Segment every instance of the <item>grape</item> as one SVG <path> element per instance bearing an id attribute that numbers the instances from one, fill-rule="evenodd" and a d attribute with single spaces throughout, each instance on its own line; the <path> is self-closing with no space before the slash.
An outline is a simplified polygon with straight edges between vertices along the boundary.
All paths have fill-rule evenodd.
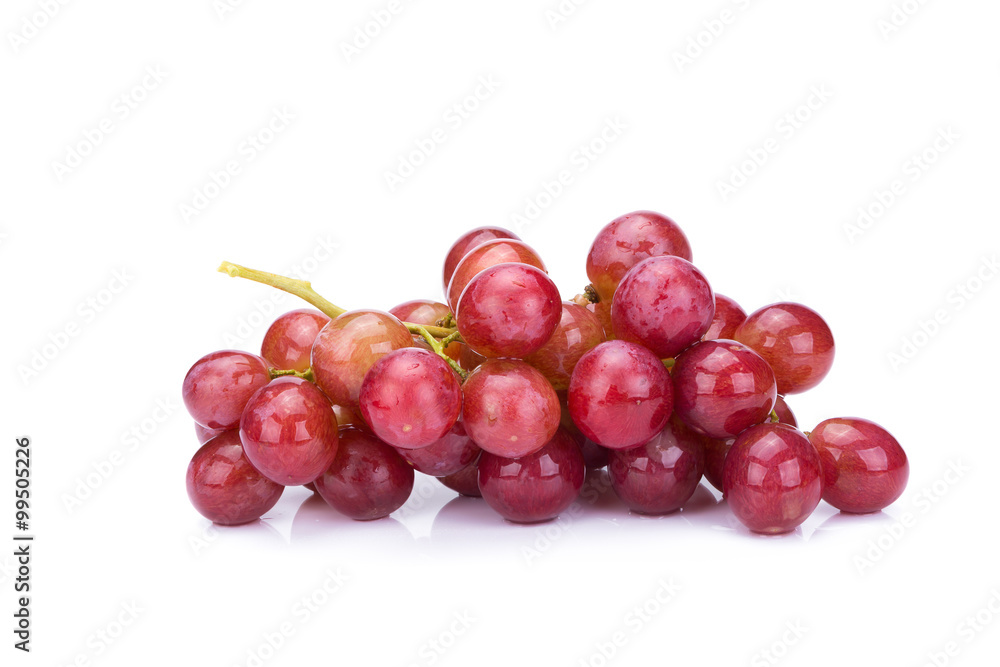
<path id="1" fill-rule="evenodd" d="M 340 445 L 335 458 L 327 470 L 315 480 L 316 489 L 320 496 L 337 511 L 355 520 L 373 520 L 387 516 L 401 507 L 409 497 L 414 483 L 414 471 L 393 448 L 373 435 L 351 428 L 345 428 L 340 431 Z"/>
<path id="2" fill-rule="evenodd" d="M 195 431 L 199 444 L 204 444 L 213 438 L 225 432 L 228 429 L 209 429 L 195 422 Z"/>
<path id="3" fill-rule="evenodd" d="M 512 522 L 529 523 L 551 520 L 567 509 L 578 496 L 585 477 L 585 464 L 579 447 L 563 429 L 559 429 L 550 441 L 534 453 L 515 459 L 484 452 L 478 465 L 479 489 L 485 501 L 504 518 Z"/>
<path id="4" fill-rule="evenodd" d="M 461 295 L 473 278 L 487 268 L 507 263 L 528 264 L 546 273 L 546 268 L 536 251 L 521 241 L 500 239 L 484 243 L 471 251 L 458 266 L 446 292 L 452 311 L 457 315 Z"/>
<path id="5" fill-rule="evenodd" d="M 402 321 L 427 326 L 436 326 L 437 322 L 448 316 L 451 312 L 447 305 L 429 300 L 411 300 L 390 309 L 389 313 Z M 460 342 L 456 341 L 449 344 L 444 350 L 445 354 L 455 361 L 459 361 L 464 345 Z M 421 334 L 413 334 L 414 345 L 422 349 L 431 350 L 432 348 Z"/>
<path id="6" fill-rule="evenodd" d="M 794 303 L 777 303 L 760 309 L 750 314 L 737 331 L 735 339 L 753 349 L 765 359 L 774 371 L 778 387 L 778 393 L 785 395 L 803 392 L 817 385 L 828 373 L 832 365 L 835 353 L 835 346 L 831 330 L 819 314 L 803 305 Z"/>
<path id="7" fill-rule="evenodd" d="M 244 352 L 232 350 L 224 350 L 209 354 L 196 361 L 184 378 L 182 389 L 183 400 L 188 411 L 197 423 L 211 430 L 226 430 L 238 427 L 243 410 L 251 396 L 271 380 L 267 364 L 263 358 Z"/>
<path id="8" fill-rule="evenodd" d="M 644 444 L 663 429 L 672 411 L 673 393 L 671 378 L 661 361 L 649 350 L 639 345 L 623 341 L 609 341 L 600 344 L 582 357 L 573 372 L 569 386 L 568 403 L 571 416 L 585 436 L 599 445 L 612 449 L 623 449 Z"/>
<path id="9" fill-rule="evenodd" d="M 441 439 L 428 446 L 417 449 L 397 449 L 398 452 L 415 470 L 434 477 L 444 477 L 454 475 L 478 460 L 481 450 L 468 435 L 463 423 L 460 419 Z"/>
<path id="10" fill-rule="evenodd" d="M 715 309 L 713 318 L 708 330 L 703 336 L 701 340 L 733 339 L 737 329 L 746 320 L 747 314 L 734 300 L 715 292 Z"/>
<path id="11" fill-rule="evenodd" d="M 429 445 L 443 438 L 457 421 L 462 409 L 462 390 L 457 375 L 443 359 L 435 353 L 416 348 L 403 348 L 389 353 L 374 363 L 365 376 L 359 396 L 361 415 L 380 439 L 397 448 L 413 449 Z"/>
<path id="12" fill-rule="evenodd" d="M 573 421 L 569 411 L 567 391 L 557 391 L 561 409 L 560 424 L 580 447 L 583 454 L 587 470 L 597 470 L 607 466 L 609 450 L 597 444 L 585 436 Z"/>
<path id="13" fill-rule="evenodd" d="M 249 461 L 269 479 L 285 486 L 302 485 L 312 481 L 331 465 L 338 448 L 337 422 L 330 401 L 315 385 L 300 378 L 291 376 L 277 378 L 254 394 L 245 409 L 240 424 L 240 438 Z"/>
<path id="14" fill-rule="evenodd" d="M 859 418 L 835 418 L 822 421 L 809 435 L 810 442 L 818 449 L 824 476 L 823 499 L 841 511 L 852 513 L 868 513 L 880 511 L 898 499 L 906 487 L 909 474 L 909 464 L 905 453 L 897 440 L 881 426 L 868 420 Z"/>
<path id="15" fill-rule="evenodd" d="M 644 345 L 660 358 L 673 357 L 698 340 L 706 333 L 714 317 L 715 301 L 711 287 L 701 272 L 686 260 L 671 256 L 661 256 L 644 260 L 632 268 L 623 278 L 616 291 L 611 311 L 612 323 L 616 338 Z"/>
<path id="16" fill-rule="evenodd" d="M 489 359 L 471 373 L 463 385 L 464 407 L 463 419 L 467 432 L 482 450 L 506 457 L 515 458 L 535 452 L 553 437 L 560 423 L 560 407 L 556 393 L 542 374 L 521 360 Z"/>
<path id="17" fill-rule="evenodd" d="M 685 235 L 674 221 L 667 217 L 651 211 L 636 211 L 613 220 L 599 232 L 592 245 L 587 258 L 586 268 L 587 274 L 602 301 L 611 302 L 620 281 L 631 268 L 648 257 L 671 255 L 680 257 L 688 261 L 692 260 L 691 248 Z"/>
<path id="18" fill-rule="evenodd" d="M 540 371 L 550 382 L 557 391 L 568 389 L 570 377 L 576 364 L 585 353 L 604 340 L 604 331 L 596 316 L 585 308 L 574 303 L 566 301 L 562 303 L 561 319 L 554 332 L 545 344 L 538 350 L 523 359 Z"/>
<path id="19" fill-rule="evenodd" d="M 733 437 L 752 425 L 760 423 L 767 419 L 774 405 L 777 393 L 774 373 L 760 355 L 742 344 L 728 340 L 711 340 L 697 343 L 677 356 L 672 374 L 674 383 L 675 409 L 683 421 L 696 432 L 717 439 Z"/>
<path id="20" fill-rule="evenodd" d="M 644 445 L 623 450 L 610 451 L 608 457 L 608 471 L 612 486 L 620 499 L 634 512 L 655 515 L 669 513 L 681 508 L 694 493 L 702 476 L 705 464 L 705 452 L 701 439 L 674 415 L 663 430 Z"/>
<path id="21" fill-rule="evenodd" d="M 368 370 L 377 360 L 394 350 L 412 346 L 411 334 L 398 319 L 387 313 L 375 310 L 358 310 L 344 313 L 327 324 L 319 334 L 313 346 L 311 357 L 312 370 L 317 384 L 335 404 L 357 410 L 361 385 Z"/>
<path id="22" fill-rule="evenodd" d="M 550 278 L 541 270 L 525 264 L 510 263 L 497 265 L 484 270 L 473 279 L 462 294 L 457 314 L 457 327 L 467 345 L 474 351 L 487 357 L 505 357 L 522 358 L 540 349 L 550 338 L 560 322 L 561 304 L 558 289 Z"/>
<path id="23" fill-rule="evenodd" d="M 497 227 L 479 227 L 468 232 L 462 236 L 452 245 L 445 259 L 443 271 L 443 286 L 446 294 L 453 274 L 460 261 L 474 248 L 489 240 L 504 238 L 519 240 L 519 236 L 508 230 Z"/>
<path id="24" fill-rule="evenodd" d="M 777 395 L 773 409 L 778 416 L 780 423 L 785 423 L 797 427 L 797 421 L 793 413 L 782 395 Z"/>
<path id="25" fill-rule="evenodd" d="M 458 472 L 452 474 L 444 477 L 438 478 L 441 483 L 446 487 L 457 492 L 461 495 L 469 497 L 481 498 L 482 496 L 478 482 L 478 462 L 480 457 L 478 455 L 475 461 Z"/>
<path id="26" fill-rule="evenodd" d="M 262 343 L 261 356 L 273 367 L 277 369 L 303 371 L 309 368 L 311 351 L 314 342 L 321 329 L 330 321 L 329 317 L 318 311 L 309 309 L 301 309 L 288 312 L 276 319 L 269 328 Z"/>
<path id="27" fill-rule="evenodd" d="M 199 513 L 215 523 L 223 525 L 235 525 L 257 520 L 277 503 L 283 491 L 284 487 L 264 477 L 247 459 L 237 431 L 230 430 L 208 441 L 196 452 L 187 469 L 186 482 L 187 492 L 190 500 Z"/>

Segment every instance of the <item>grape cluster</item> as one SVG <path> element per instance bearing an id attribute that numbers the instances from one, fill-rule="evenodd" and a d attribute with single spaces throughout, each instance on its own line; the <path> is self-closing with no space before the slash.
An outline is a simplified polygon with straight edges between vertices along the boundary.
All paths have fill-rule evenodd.
<path id="1" fill-rule="evenodd" d="M 448 303 L 409 301 L 389 310 L 343 310 L 317 294 L 308 283 L 225 263 L 219 270 L 294 293 L 318 308 L 291 311 L 276 319 L 265 335 L 260 356 L 230 349 L 199 358 L 183 380 L 183 398 L 202 444 L 187 470 L 187 492 L 196 509 L 213 522 L 232 525 L 256 520 L 274 506 L 286 486 L 307 485 L 341 513 L 362 521 L 387 516 L 407 502 L 418 470 L 464 495 L 481 497 L 507 521 L 534 522 L 554 519 L 578 497 L 588 469 L 606 468 L 613 490 L 632 512 L 657 515 L 678 510 L 690 499 L 703 476 L 722 493 L 735 516 L 752 531 L 771 534 L 791 531 L 808 517 L 822 499 L 846 513 L 879 512 L 899 497 L 908 479 L 908 459 L 897 441 L 881 426 L 861 418 L 828 418 L 809 432 L 800 431 L 784 397 L 814 388 L 830 371 L 836 347 L 829 326 L 817 312 L 797 303 L 776 303 L 747 314 L 735 301 L 715 292 L 694 263 L 688 239 L 673 219 L 641 210 L 615 219 L 598 233 L 586 261 L 589 284 L 584 293 L 564 302 L 537 252 L 507 230 L 484 226 L 455 241 L 444 262 L 443 284 Z"/>

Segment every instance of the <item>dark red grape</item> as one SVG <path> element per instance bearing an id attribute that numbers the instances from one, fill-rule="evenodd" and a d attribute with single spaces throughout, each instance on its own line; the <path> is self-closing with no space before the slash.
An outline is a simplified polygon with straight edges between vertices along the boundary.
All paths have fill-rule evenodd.
<path id="1" fill-rule="evenodd" d="M 299 377 L 278 377 L 260 390 L 248 402 L 240 423 L 240 437 L 249 460 L 266 477 L 285 486 L 302 485 L 312 481 L 331 465 L 338 448 L 337 421 L 329 399 L 313 384 Z"/>
<path id="2" fill-rule="evenodd" d="M 300 309 L 288 312 L 276 319 L 266 333 L 262 344 L 261 355 L 272 368 L 288 370 L 304 371 L 309 368 L 312 346 L 319 332 L 331 319 L 317 310 L 307 309 Z"/>
<path id="3" fill-rule="evenodd" d="M 213 438 L 229 430 L 237 430 L 235 429 L 209 429 L 195 422 L 195 431 L 199 444 L 204 444 Z"/>
<path id="4" fill-rule="evenodd" d="M 777 534 L 789 532 L 802 523 L 814 510 L 821 499 L 823 483 L 819 455 L 807 437 L 795 428 L 785 424 L 767 422 L 751 427 L 739 435 L 726 457 L 723 476 L 724 495 L 737 518 L 753 532 L 768 534 Z"/>
<path id="5" fill-rule="evenodd" d="M 462 391 L 458 376 L 444 360 L 435 353 L 416 348 L 404 348 L 389 353 L 374 363 L 365 376 L 359 396 L 360 410 L 365 420 L 380 439 L 395 447 L 413 449 L 430 445 L 445 436 L 455 424 L 462 410 Z"/>
<path id="6" fill-rule="evenodd" d="M 484 450 L 502 456 L 516 458 L 535 452 L 553 437 L 559 425 L 560 407 L 556 393 L 541 373 L 521 360 L 489 359 L 471 373 L 463 385 L 464 403 L 463 421 L 469 435 Z"/>
<path id="7" fill-rule="evenodd" d="M 475 461 L 458 472 L 452 474 L 438 479 L 444 486 L 459 493 L 462 496 L 481 498 L 482 495 L 479 489 L 478 480 L 478 462 L 480 457 L 478 455 Z"/>
<path id="8" fill-rule="evenodd" d="M 450 282 L 456 268 L 460 262 L 471 250 L 487 241 L 500 238 L 519 239 L 517 235 L 510 231 L 499 227 L 479 227 L 468 232 L 462 236 L 451 246 L 445 260 L 443 270 L 443 286 L 446 294 Z"/>
<path id="9" fill-rule="evenodd" d="M 521 263 L 533 266 L 546 273 L 546 268 L 537 252 L 522 241 L 507 239 L 497 239 L 482 244 L 469 252 L 462 260 L 456 269 L 446 292 L 448 302 L 456 316 L 458 309 L 461 295 L 473 278 L 487 268 L 508 263 Z"/>
<path id="10" fill-rule="evenodd" d="M 327 324 L 317 337 L 312 349 L 311 360 L 312 368 L 317 384 L 335 404 L 357 410 L 361 385 L 368 370 L 377 360 L 394 350 L 413 346 L 411 334 L 397 318 L 385 312 L 373 310 L 358 310 L 344 313 Z"/>
<path id="11" fill-rule="evenodd" d="M 270 382 L 270 376 L 266 360 L 250 353 L 233 350 L 224 350 L 209 354 L 201 358 L 190 369 L 183 380 L 182 395 L 186 408 L 196 422 L 207 428 L 215 430 L 225 430 L 237 428 L 244 408 L 252 395 L 259 389 Z"/>
<path id="12" fill-rule="evenodd" d="M 616 291 L 611 311 L 612 323 L 616 338 L 644 345 L 660 358 L 673 357 L 698 340 L 707 332 L 714 315 L 715 302 L 712 289 L 702 273 L 689 262 L 678 257 L 662 256 L 647 259 L 634 266 L 623 278 Z"/>
<path id="13" fill-rule="evenodd" d="M 659 358 L 642 346 L 623 341 L 609 341 L 600 344 L 582 357 L 574 370 L 569 387 L 568 406 L 573 420 L 587 438 L 604 447 L 615 449 L 623 449 L 644 444 L 663 429 L 672 411 L 673 393 L 671 378 Z"/>
<path id="14" fill-rule="evenodd" d="M 481 450 L 467 434 L 463 423 L 460 419 L 442 438 L 428 446 L 417 449 L 396 449 L 399 453 L 415 470 L 434 477 L 445 477 L 459 472 L 477 460 Z"/>
<path id="15" fill-rule="evenodd" d="M 634 512 L 653 515 L 669 513 L 681 508 L 695 492 L 703 473 L 705 464 L 705 453 L 701 438 L 681 422 L 675 415 L 668 422 L 665 428 L 645 445 L 628 449 L 610 451 L 608 457 L 608 472 L 613 488 L 620 499 Z"/>
<path id="16" fill-rule="evenodd" d="M 530 523 L 550 520 L 556 517 L 577 498 L 585 478 L 585 465 L 580 448 L 563 429 L 559 429 L 551 440 L 535 453 L 514 459 L 484 452 L 478 464 L 479 488 L 485 501 L 506 520 L 519 523 Z"/>
<path id="17" fill-rule="evenodd" d="M 760 309 L 750 314 L 737 331 L 735 339 L 752 348 L 763 357 L 774 370 L 779 393 L 783 395 L 800 393 L 817 385 L 828 373 L 832 365 L 835 353 L 835 345 L 830 328 L 818 313 L 800 304 L 792 303 L 777 303 Z"/>
<path id="18" fill-rule="evenodd" d="M 752 425 L 760 423 L 769 417 L 777 395 L 774 374 L 766 362 L 755 352 L 746 346 L 731 340 L 711 340 L 697 343 L 678 355 L 672 371 L 675 401 L 674 408 L 683 421 L 698 433 L 719 439 L 733 437 Z"/>
<path id="19" fill-rule="evenodd" d="M 222 525 L 235 525 L 257 520 L 277 503 L 283 491 L 284 487 L 264 477 L 247 459 L 237 430 L 230 430 L 208 441 L 196 452 L 187 469 L 186 482 L 188 496 L 197 511 L 209 520 Z"/>
<path id="20" fill-rule="evenodd" d="M 336 510 L 355 520 L 373 520 L 387 516 L 401 507 L 408 499 L 414 483 L 414 470 L 392 447 L 372 435 L 353 428 L 344 428 L 340 434 L 340 445 L 335 458 L 327 470 L 315 480 L 316 489 L 320 496 Z"/>
<path id="21" fill-rule="evenodd" d="M 735 438 L 723 439 L 715 439 L 701 436 L 705 455 L 705 463 L 704 478 L 720 492 L 724 489 L 723 483 L 724 469 L 726 457 L 735 441 Z"/>
<path id="22" fill-rule="evenodd" d="M 713 318 L 708 330 L 703 336 L 701 340 L 733 339 L 738 328 L 746 319 L 747 315 L 735 300 L 715 292 L 715 310 Z"/>
<path id="23" fill-rule="evenodd" d="M 540 371 L 549 381 L 557 391 L 568 389 L 570 377 L 576 364 L 583 355 L 604 340 L 603 328 L 596 316 L 585 308 L 574 303 L 566 301 L 562 303 L 561 319 L 554 332 L 545 344 L 538 350 L 523 359 Z"/>
<path id="24" fill-rule="evenodd" d="M 777 395 L 773 409 L 778 416 L 780 423 L 785 423 L 795 427 L 798 426 L 797 421 L 793 413 L 782 395 Z"/>
<path id="25" fill-rule="evenodd" d="M 840 510 L 851 513 L 868 513 L 880 511 L 898 499 L 906 487 L 909 474 L 909 464 L 906 454 L 896 439 L 882 427 L 871 421 L 859 418 L 834 418 L 823 421 L 811 432 L 809 439 L 819 452 L 824 478 L 823 499 Z"/>
<path id="26" fill-rule="evenodd" d="M 613 220 L 599 232 L 592 245 L 587 258 L 586 270 L 589 278 L 602 300 L 611 301 L 619 282 L 632 267 L 648 257 L 672 255 L 691 261 L 692 255 L 688 240 L 678 225 L 668 217 L 649 211 L 636 211 Z"/>
<path id="27" fill-rule="evenodd" d="M 467 345 L 476 352 L 487 357 L 505 357 L 522 358 L 540 349 L 549 339 L 558 326 L 561 315 L 561 303 L 558 289 L 552 280 L 541 270 L 528 265 L 511 263 L 494 266 L 483 271 L 474 278 L 462 294 L 457 313 L 457 327 Z"/>

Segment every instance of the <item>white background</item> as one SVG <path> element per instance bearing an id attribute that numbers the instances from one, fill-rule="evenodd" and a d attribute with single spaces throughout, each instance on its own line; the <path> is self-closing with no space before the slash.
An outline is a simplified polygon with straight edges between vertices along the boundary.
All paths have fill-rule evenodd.
<path id="1" fill-rule="evenodd" d="M 996 185 L 1000 5 L 985 1 L 902 3 L 911 14 L 895 14 L 891 0 L 808 3 L 783 0 L 696 3 L 591 0 L 555 20 L 556 2 L 402 2 L 386 27 L 349 58 L 344 48 L 388 2 L 350 2 L 50 2 L 51 19 L 31 0 L 7 0 L 0 18 L 0 239 L 7 380 L 3 386 L 2 540 L 13 534 L 13 438 L 29 434 L 33 442 L 32 654 L 12 649 L 13 547 L 1 549 L 3 664 L 224 665 L 320 663 L 398 665 L 899 664 L 950 664 L 993 665 L 1000 646 L 1000 584 L 995 493 L 998 311 Z M 910 454 L 911 476 L 907 494 L 880 516 L 842 517 L 825 504 L 796 532 L 781 538 L 751 537 L 707 489 L 676 516 L 633 518 L 610 495 L 556 524 L 517 527 L 422 477 L 409 504 L 391 519 L 361 524 L 340 518 L 302 490 L 291 489 L 259 525 L 215 530 L 187 503 L 183 473 L 198 444 L 179 397 L 183 374 L 200 355 L 232 345 L 255 351 L 272 316 L 302 304 L 214 272 L 221 259 L 279 272 L 306 269 L 318 290 L 343 307 L 389 307 L 412 298 L 442 298 L 439 267 L 451 242 L 471 226 L 512 225 L 542 256 L 567 299 L 585 286 L 584 256 L 597 230 L 616 216 L 642 207 L 662 211 L 679 221 L 713 287 L 751 310 L 779 299 L 799 300 L 823 313 L 837 338 L 837 363 L 821 387 L 788 401 L 806 429 L 831 416 L 866 416 L 890 428 Z M 385 179 L 438 127 L 446 140 L 393 190 Z M 276 108 L 295 117 L 252 158 L 245 142 L 268 126 Z M 898 179 L 897 196 L 859 235 L 846 229 Z M 498 84 L 460 123 L 449 109 L 475 93 L 481 76 Z M 241 170 L 223 189 L 209 185 L 231 159 Z M 563 169 L 571 181 L 555 198 L 538 197 Z M 206 188 L 213 198 L 196 216 L 181 213 Z M 719 188 L 741 170 L 753 173 L 724 197 Z M 322 591 L 331 573 L 347 579 L 334 594 Z M 273 652 L 264 636 L 289 634 Z M 302 597 L 321 601 L 306 614 Z"/>

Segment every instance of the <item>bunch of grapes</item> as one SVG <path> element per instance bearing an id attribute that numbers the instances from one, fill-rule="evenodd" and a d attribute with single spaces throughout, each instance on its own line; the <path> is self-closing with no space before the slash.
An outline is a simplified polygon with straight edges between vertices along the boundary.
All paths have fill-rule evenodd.
<path id="1" fill-rule="evenodd" d="M 675 512 L 689 500 L 703 476 L 722 493 L 736 517 L 754 533 L 790 532 L 808 517 L 822 499 L 846 513 L 879 512 L 899 497 L 908 479 L 908 459 L 897 441 L 878 424 L 861 418 L 828 418 L 809 432 L 800 431 L 784 397 L 814 388 L 830 370 L 836 349 L 830 328 L 818 313 L 797 303 L 776 303 L 747 314 L 735 301 L 715 292 L 692 261 L 690 243 L 673 219 L 643 210 L 617 218 L 599 231 L 586 260 L 589 284 L 584 293 L 564 302 L 537 252 L 508 230 L 488 226 L 470 231 L 451 245 L 442 274 L 447 302 L 409 301 L 389 310 L 342 310 L 316 293 L 308 283 L 224 262 L 220 271 L 276 287 L 305 299 L 319 310 L 296 310 L 280 316 L 265 334 L 260 356 L 228 349 L 198 359 L 184 378 L 183 397 L 202 445 L 189 464 L 186 487 L 196 510 L 219 524 L 255 521 L 276 504 L 285 486 L 306 485 L 342 514 L 363 521 L 387 516 L 407 502 L 418 470 L 463 495 L 480 497 L 508 521 L 535 522 L 554 519 L 578 497 L 588 469 L 606 468 L 615 493 L 631 511 L 648 514 Z"/>

